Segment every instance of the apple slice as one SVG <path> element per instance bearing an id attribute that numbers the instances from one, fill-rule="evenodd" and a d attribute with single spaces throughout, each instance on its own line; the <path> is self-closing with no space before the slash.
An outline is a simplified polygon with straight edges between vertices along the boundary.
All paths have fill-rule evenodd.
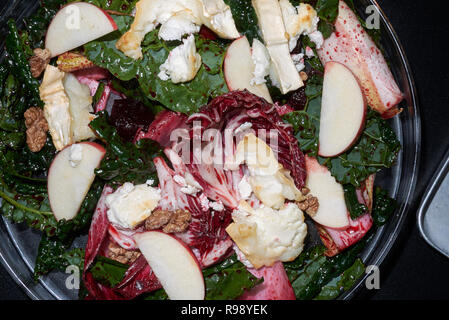
<path id="1" fill-rule="evenodd" d="M 51 53 L 53 57 L 74 49 L 111 32 L 117 30 L 117 25 L 110 15 L 103 10 L 94 5 L 83 2 L 76 2 L 65 6 L 59 10 L 51 22 L 47 31 L 45 42 L 45 46 Z"/>
<path id="2" fill-rule="evenodd" d="M 394 108 L 404 98 L 384 58 L 382 53 L 371 38 L 364 29 L 356 15 L 343 0 L 339 0 L 339 13 L 335 23 L 335 31 L 329 38 L 325 40 L 322 48 L 318 50 L 319 57 L 323 64 L 330 61 L 334 61 L 342 63 L 350 69 L 356 76 L 360 82 L 369 105 L 380 113 L 386 118 L 392 117 L 401 111 Z"/>
<path id="3" fill-rule="evenodd" d="M 251 85 L 251 83 L 255 66 L 251 54 L 251 48 L 247 38 L 244 36 L 233 41 L 227 50 L 224 62 L 224 72 L 225 80 L 230 91 L 241 90 L 247 89 L 247 90 L 256 95 L 266 99 L 268 102 L 273 103 L 267 87 L 265 84 L 255 85 Z"/>
<path id="4" fill-rule="evenodd" d="M 58 221 L 62 219 L 70 220 L 74 218 L 78 212 L 83 201 L 95 177 L 94 171 L 99 165 L 106 151 L 102 146 L 96 143 L 86 142 L 72 145 L 65 148 L 56 155 L 50 167 L 48 175 L 48 193 L 50 205 L 53 213 Z M 76 161 L 74 154 L 77 150 Z"/>
<path id="5" fill-rule="evenodd" d="M 310 193 L 314 196 L 318 198 L 319 206 L 318 210 L 312 218 L 317 223 L 326 227 L 337 229 L 342 229 L 347 228 L 350 224 L 348 212 L 345 201 L 343 187 L 331 175 L 330 171 L 325 166 L 321 166 L 316 159 L 308 156 L 306 156 L 306 164 L 307 176 L 306 187 L 310 189 Z"/>
<path id="6" fill-rule="evenodd" d="M 203 300 L 205 296 L 205 287 L 204 280 L 200 266 L 192 251 L 183 243 L 179 240 L 169 235 L 159 231 L 150 231 L 134 235 L 138 247 L 143 254 L 171 300 Z"/>
<path id="7" fill-rule="evenodd" d="M 319 155 L 325 157 L 334 157 L 340 155 L 351 147 L 357 140 L 363 130 L 366 112 L 366 103 L 360 86 L 356 78 L 350 70 L 342 64 L 335 62 L 328 62 L 325 66 L 321 112 L 319 139 Z"/>

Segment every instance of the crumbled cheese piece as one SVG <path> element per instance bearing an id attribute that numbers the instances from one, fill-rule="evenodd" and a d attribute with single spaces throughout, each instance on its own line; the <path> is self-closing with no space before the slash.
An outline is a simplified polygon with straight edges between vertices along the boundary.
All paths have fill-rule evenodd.
<path id="1" fill-rule="evenodd" d="M 147 33 L 153 30 L 160 24 L 165 25 L 159 36 L 164 39 L 169 39 L 174 37 L 178 38 L 180 33 L 185 34 L 195 33 L 202 24 L 207 26 L 219 36 L 226 39 L 234 39 L 240 36 L 235 26 L 230 7 L 225 4 L 223 0 L 141 0 L 136 3 L 135 18 L 129 30 L 117 42 L 116 47 L 126 55 L 134 59 L 138 59 L 142 58 L 142 54 L 141 43 Z M 170 18 L 180 13 L 184 16 L 181 22 L 178 18 L 169 22 Z"/>
<path id="2" fill-rule="evenodd" d="M 183 177 L 179 175 L 175 175 L 173 178 L 176 183 L 180 186 L 181 186 L 181 192 L 191 195 L 196 195 L 200 190 L 201 192 L 202 188 L 199 184 L 189 172 L 186 172 L 185 177 Z"/>
<path id="3" fill-rule="evenodd" d="M 205 193 L 201 193 L 200 197 L 199 195 L 200 204 L 201 206 L 204 211 L 208 211 L 209 209 L 209 205 L 210 203 L 208 198 L 203 194 Z"/>
<path id="4" fill-rule="evenodd" d="M 64 147 L 73 143 L 72 134 L 72 118 L 70 112 L 70 101 L 64 89 L 63 81 L 65 73 L 60 71 L 58 68 L 51 65 L 47 65 L 42 82 L 39 89 L 41 98 L 44 103 L 44 116 L 47 121 L 49 129 L 54 145 L 57 150 L 63 149 Z"/>
<path id="5" fill-rule="evenodd" d="M 152 211 L 156 208 L 161 198 L 161 190 L 144 184 L 134 186 L 132 183 L 126 182 L 113 193 L 106 197 L 106 204 L 109 208 L 107 212 L 108 218 L 111 223 L 119 227 L 126 229 L 133 229 L 151 215 Z"/>
<path id="6" fill-rule="evenodd" d="M 224 210 L 224 206 L 222 202 L 221 201 L 219 202 L 210 201 L 209 204 L 210 208 L 214 210 L 215 211 L 216 211 L 220 212 Z"/>
<path id="7" fill-rule="evenodd" d="M 252 190 L 252 188 L 248 180 L 248 178 L 247 176 L 243 176 L 243 177 L 239 183 L 238 186 L 238 190 L 241 198 L 243 199 L 247 199 L 251 196 Z"/>
<path id="8" fill-rule="evenodd" d="M 71 166 L 71 167 L 75 168 L 79 165 L 82 160 L 83 154 L 83 149 L 82 144 L 73 144 L 70 148 L 69 158 L 69 162 Z"/>
<path id="9" fill-rule="evenodd" d="M 311 41 L 316 44 L 317 49 L 321 49 L 324 43 L 324 38 L 321 32 L 317 30 L 308 35 Z"/>
<path id="10" fill-rule="evenodd" d="M 293 91 L 303 86 L 303 83 L 295 67 L 291 58 L 288 42 L 288 34 L 284 25 L 281 9 L 278 0 L 251 0 L 258 18 L 259 26 L 261 30 L 265 44 L 270 55 L 271 59 L 270 77 L 274 83 L 278 84 L 280 89 L 283 94 Z"/>
<path id="11" fill-rule="evenodd" d="M 92 138 L 95 138 L 95 134 L 89 126 L 89 123 L 96 117 L 93 113 L 94 111 L 92 105 L 92 97 L 90 94 L 90 90 L 88 86 L 80 83 L 74 75 L 67 73 L 64 78 L 63 82 L 64 88 L 70 102 L 70 112 L 72 119 L 72 132 L 74 143 Z"/>
<path id="12" fill-rule="evenodd" d="M 298 72 L 299 72 L 305 69 L 304 58 L 304 54 L 300 53 L 301 54 L 292 54 L 292 59 Z"/>
<path id="13" fill-rule="evenodd" d="M 250 83 L 252 85 L 257 85 L 262 84 L 266 82 L 265 77 L 269 74 L 271 62 L 271 58 L 268 51 L 264 45 L 258 40 L 254 39 L 252 46 L 252 59 L 255 66 L 253 74 L 254 76 Z"/>
<path id="14" fill-rule="evenodd" d="M 159 32 L 159 37 L 166 41 L 181 40 L 183 35 L 189 34 L 193 34 L 199 32 L 200 27 L 194 23 L 195 19 L 192 15 L 190 11 L 185 10 L 185 11 L 178 12 L 169 18 L 166 22 L 161 25 Z"/>
<path id="15" fill-rule="evenodd" d="M 246 267 L 251 269 L 255 267 L 251 264 L 251 263 L 246 257 L 243 252 L 239 249 L 237 245 L 234 242 L 233 247 L 233 249 L 235 252 L 239 261 L 243 263 Z"/>
<path id="16" fill-rule="evenodd" d="M 227 232 L 244 255 L 255 268 L 260 268 L 264 266 L 271 266 L 277 261 L 287 262 L 292 261 L 299 256 L 303 249 L 305 238 L 307 234 L 307 226 L 304 221 L 304 215 L 297 205 L 292 203 L 285 204 L 280 210 L 274 210 L 268 207 L 261 207 L 257 209 L 253 209 L 246 201 L 241 201 L 238 209 L 233 212 L 233 218 L 234 222 L 229 225 L 226 230 Z"/>
<path id="17" fill-rule="evenodd" d="M 174 83 L 178 83 L 187 82 L 193 79 L 201 66 L 201 56 L 196 51 L 194 35 L 190 35 L 188 38 L 183 40 L 183 44 L 173 49 L 170 53 L 167 59 L 160 67 L 160 72 L 157 76 L 166 82 L 169 78 Z"/>
<path id="18" fill-rule="evenodd" d="M 235 129 L 234 133 L 237 135 L 243 133 L 244 133 L 252 128 L 252 123 L 250 122 L 245 122 L 236 129 Z"/>
<path id="19" fill-rule="evenodd" d="M 253 133 L 249 133 L 243 138 L 237 146 L 233 165 L 237 166 L 243 163 L 247 165 L 249 173 L 249 183 L 253 192 L 256 196 L 264 205 L 277 209 L 283 206 L 285 199 L 299 201 L 305 198 L 295 185 L 289 171 L 284 169 L 282 165 L 278 162 L 273 150 L 263 141 L 255 136 Z"/>
<path id="20" fill-rule="evenodd" d="M 313 50 L 313 49 L 308 46 L 307 45 L 305 53 L 308 58 L 311 58 L 315 56 L 315 54 Z"/>
<path id="21" fill-rule="evenodd" d="M 309 4 L 302 3 L 296 8 L 291 4 L 289 0 L 280 0 L 279 3 L 281 8 L 284 24 L 289 37 L 289 48 L 291 52 L 296 47 L 299 37 L 303 34 L 310 34 L 317 30 L 317 27 L 319 20 L 317 13 L 313 7 Z"/>

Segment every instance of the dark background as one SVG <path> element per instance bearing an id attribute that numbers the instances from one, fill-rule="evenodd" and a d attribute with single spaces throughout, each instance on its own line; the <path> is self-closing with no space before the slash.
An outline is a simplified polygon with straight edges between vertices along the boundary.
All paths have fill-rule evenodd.
<path id="1" fill-rule="evenodd" d="M 449 57 L 448 34 L 449 30 L 446 12 L 443 8 L 438 8 L 437 3 L 423 0 L 377 0 L 380 5 L 390 19 L 405 49 L 418 88 L 422 123 L 422 135 L 421 168 L 413 208 L 397 242 L 381 269 L 381 290 L 369 292 L 361 292 L 356 298 L 361 299 L 449 299 L 449 260 L 428 246 L 420 236 L 416 224 L 415 213 L 424 192 L 433 174 L 449 146 Z M 8 275 L 0 265 L 0 299 L 28 299 L 25 294 Z"/>

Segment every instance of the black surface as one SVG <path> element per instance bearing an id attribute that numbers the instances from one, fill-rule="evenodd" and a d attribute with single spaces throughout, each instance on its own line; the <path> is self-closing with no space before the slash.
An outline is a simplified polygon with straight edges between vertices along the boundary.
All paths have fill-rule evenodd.
<path id="1" fill-rule="evenodd" d="M 418 88 L 422 121 L 422 157 L 420 174 L 415 196 L 414 207 L 397 243 L 380 270 L 381 278 L 381 287 L 379 291 L 361 292 L 358 299 L 449 299 L 449 260 L 435 251 L 425 243 L 420 236 L 417 228 L 415 215 L 417 206 L 428 183 L 449 145 L 449 89 L 448 26 L 446 10 L 438 10 L 434 3 L 423 0 L 377 0 L 391 21 L 406 51 L 415 79 Z M 26 299 L 27 297 L 8 275 L 0 265 L 0 299 Z"/>

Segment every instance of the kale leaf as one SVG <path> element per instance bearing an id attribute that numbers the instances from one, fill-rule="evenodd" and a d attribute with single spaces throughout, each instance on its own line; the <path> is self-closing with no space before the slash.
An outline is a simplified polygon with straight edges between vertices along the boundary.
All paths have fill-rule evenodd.
<path id="1" fill-rule="evenodd" d="M 231 300 L 239 297 L 246 291 L 263 282 L 263 279 L 259 279 L 252 275 L 242 263 L 238 260 L 236 254 L 218 264 L 210 267 L 203 270 L 203 274 L 206 286 L 206 300 Z"/>
<path id="2" fill-rule="evenodd" d="M 363 204 L 359 202 L 357 196 L 356 192 L 356 188 L 351 184 L 347 184 L 343 186 L 343 187 L 346 206 L 350 214 L 352 220 L 355 220 L 368 212 L 368 208 Z"/>
<path id="3" fill-rule="evenodd" d="M 384 225 L 392 215 L 397 207 L 397 203 L 395 199 L 390 198 L 387 191 L 383 190 L 379 187 L 376 187 L 374 194 L 374 199 L 373 206 L 372 215 L 375 225 L 380 226 Z"/>
<path id="4" fill-rule="evenodd" d="M 141 139 L 136 143 L 124 142 L 116 130 L 108 121 L 108 115 L 106 111 L 102 111 L 96 115 L 99 115 L 90 123 L 90 127 L 94 130 L 98 137 L 107 143 L 107 152 L 96 172 L 97 176 L 106 181 L 112 185 L 120 185 L 128 181 L 132 181 L 136 184 L 142 184 L 151 178 L 157 186 L 157 176 L 153 160 L 153 158 L 161 154 L 160 147 L 154 142 L 148 139 Z"/>
<path id="5" fill-rule="evenodd" d="M 321 246 L 313 247 L 303 252 L 295 261 L 288 263 L 284 263 L 287 274 L 292 284 L 293 289 L 298 300 L 311 300 L 319 296 L 323 289 L 327 285 L 331 286 L 336 281 L 342 280 L 346 271 L 348 272 L 344 279 L 346 286 L 352 286 L 358 279 L 358 277 L 351 282 L 346 278 L 359 274 L 353 270 L 347 271 L 352 268 L 358 256 L 373 236 L 369 235 L 364 237 L 361 241 L 334 257 L 329 258 L 324 255 L 325 247 Z M 339 287 L 339 295 L 343 289 Z"/>
<path id="6" fill-rule="evenodd" d="M 196 39 L 196 48 L 202 59 L 203 63 L 195 78 L 191 82 L 175 84 L 170 81 L 164 81 L 159 78 L 159 66 L 163 64 L 167 58 L 170 51 L 181 43 L 177 41 L 164 42 L 157 37 L 158 29 L 147 34 L 142 44 L 143 58 L 137 61 L 126 56 L 115 47 L 116 42 L 128 28 L 133 18 L 126 16 L 113 16 L 119 27 L 119 30 L 84 46 L 87 57 L 97 65 L 106 68 L 116 77 L 122 81 L 129 81 L 136 78 L 141 90 L 147 99 L 155 101 L 174 111 L 186 113 L 191 113 L 195 112 L 210 99 L 225 93 L 228 91 L 224 78 L 222 68 L 226 46 L 224 43 L 220 43 L 205 39 L 197 34 Z"/>
<path id="7" fill-rule="evenodd" d="M 94 279 L 99 282 L 109 287 L 109 288 L 113 288 L 121 282 L 124 277 L 127 270 L 128 270 L 129 266 L 102 256 L 97 256 L 93 264 L 89 269 Z"/>
<path id="8" fill-rule="evenodd" d="M 251 45 L 253 40 L 257 39 L 263 42 L 260 31 L 258 25 L 258 18 L 254 8 L 250 0 L 224 0 L 225 3 L 230 6 L 231 11 L 238 31 L 242 35 L 246 36 Z"/>
<path id="9" fill-rule="evenodd" d="M 346 270 L 339 276 L 335 278 L 322 288 L 321 292 L 313 300 L 329 300 L 336 299 L 339 295 L 348 290 L 352 288 L 358 279 L 362 277 L 365 272 L 365 266 L 361 259 L 357 259 L 351 267 Z"/>
<path id="10" fill-rule="evenodd" d="M 39 84 L 38 80 L 32 77 L 30 67 L 26 55 L 27 50 L 22 38 L 19 34 L 16 24 L 14 20 L 9 20 L 8 22 L 9 32 L 5 41 L 5 45 L 8 56 L 8 60 L 14 73 L 19 81 L 25 85 L 28 93 L 29 104 L 37 106 L 42 106 L 43 104 L 40 98 L 39 91 Z"/>
<path id="11" fill-rule="evenodd" d="M 53 237 L 49 237 L 45 234 L 43 234 L 38 248 L 38 254 L 36 260 L 34 271 L 34 279 L 37 281 L 39 277 L 48 273 L 54 269 L 64 271 L 66 267 L 73 265 L 78 267 L 80 271 L 83 270 L 84 256 L 84 249 L 78 248 L 69 249 L 70 245 L 66 243 L 62 243 L 58 238 Z"/>

